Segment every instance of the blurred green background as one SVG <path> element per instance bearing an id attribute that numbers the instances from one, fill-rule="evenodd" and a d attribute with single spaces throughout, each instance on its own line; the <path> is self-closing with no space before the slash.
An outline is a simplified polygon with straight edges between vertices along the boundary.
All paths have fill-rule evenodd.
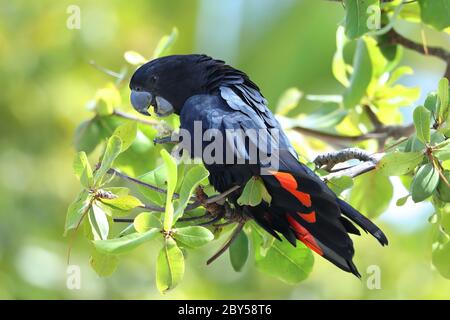
<path id="1" fill-rule="evenodd" d="M 213 0 L 191 1 L 184 0 L 136 1 L 10 1 L 0 0 L 0 275 L 0 299 L 62 298 L 87 299 L 217 299 L 306 299 L 317 298 L 340 299 L 352 298 L 359 299 L 450 298 L 450 282 L 431 269 L 430 257 L 431 253 L 427 217 L 431 214 L 429 206 L 409 204 L 400 210 L 393 205 L 378 221 L 390 237 L 390 245 L 383 249 L 372 239 L 365 237 L 356 240 L 356 262 L 363 276 L 361 281 L 317 257 L 312 276 L 295 287 L 259 273 L 249 262 L 242 273 L 233 272 L 226 255 L 207 268 L 204 261 L 217 249 L 217 242 L 189 254 L 185 279 L 177 289 L 165 296 L 160 295 L 154 284 L 154 262 L 157 248 L 147 245 L 124 257 L 117 271 L 110 278 L 99 278 L 89 266 L 89 249 L 85 239 L 79 236 L 73 245 L 71 263 L 81 265 L 82 281 L 81 290 L 67 290 L 66 285 L 66 259 L 69 239 L 62 237 L 66 208 L 78 191 L 79 185 L 72 172 L 73 136 L 77 124 L 91 116 L 84 105 L 111 79 L 88 64 L 92 59 L 99 65 L 118 71 L 124 66 L 123 53 L 131 49 L 149 57 L 158 40 L 175 26 L 179 29 L 179 36 L 172 53 L 205 53 L 221 59 L 247 72 L 260 87 L 273 106 L 284 89 L 294 86 L 309 94 L 338 93 L 343 91 L 331 73 L 331 61 L 335 48 L 335 32 L 345 13 L 339 3 L 315 0 Z M 404 63 L 412 66 L 416 73 L 404 80 L 404 84 L 422 87 L 422 96 L 434 88 L 445 69 L 444 62 L 405 51 Z M 366 267 L 377 264 L 381 271 L 381 290 L 368 290 Z M 68 5 L 78 5 L 81 11 L 81 28 L 71 30 L 66 27 Z M 450 46 L 449 38 L 424 28 L 430 45 Z M 416 38 L 420 30 L 403 24 L 403 33 Z M 313 108 L 307 103 L 301 103 L 303 109 Z M 129 102 L 124 100 L 124 109 L 130 109 Z"/>

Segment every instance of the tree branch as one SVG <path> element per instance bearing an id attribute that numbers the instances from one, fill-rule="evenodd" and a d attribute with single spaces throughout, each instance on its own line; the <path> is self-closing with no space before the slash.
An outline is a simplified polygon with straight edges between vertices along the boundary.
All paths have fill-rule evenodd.
<path id="1" fill-rule="evenodd" d="M 108 169 L 108 174 L 113 174 L 123 179 L 130 181 L 134 183 L 150 189 L 160 193 L 166 193 L 166 190 L 142 181 L 124 174 L 113 168 Z M 173 197 L 178 199 L 179 195 L 175 193 Z"/>
<path id="2" fill-rule="evenodd" d="M 355 159 L 359 160 L 363 162 L 375 162 L 377 161 L 375 157 L 365 151 L 358 148 L 350 148 L 342 150 L 330 152 L 320 155 L 315 158 L 313 162 L 316 166 L 318 168 L 326 166 L 331 170 L 336 164 L 348 161 L 348 160 Z"/>
<path id="3" fill-rule="evenodd" d="M 421 44 L 415 42 L 403 36 L 393 29 L 391 29 L 387 34 L 388 37 L 391 44 L 396 44 L 404 46 L 404 47 L 415 51 L 425 55 L 430 55 L 435 56 L 443 60 L 448 63 L 450 59 L 450 52 L 443 48 L 437 47 L 431 47 L 429 46 L 425 47 Z"/>
<path id="4" fill-rule="evenodd" d="M 292 129 L 302 134 L 321 139 L 334 143 L 344 143 L 342 142 L 354 143 L 363 141 L 371 139 L 386 139 L 390 137 L 397 139 L 404 136 L 408 136 L 412 134 L 415 130 L 413 124 L 405 126 L 401 125 L 383 126 L 368 133 L 359 135 L 349 136 L 325 132 L 317 130 L 304 127 L 298 126 L 293 127 Z"/>
<path id="5" fill-rule="evenodd" d="M 353 178 L 376 168 L 377 164 L 384 154 L 382 153 L 371 154 L 363 150 L 355 148 L 351 148 L 328 153 L 319 156 L 313 161 L 318 168 L 324 167 L 331 174 L 329 174 L 322 178 L 326 182 L 333 178 L 338 178 L 344 176 L 348 176 Z M 353 159 L 359 160 L 362 162 L 357 165 L 336 170 L 332 170 L 336 164 L 345 162 Z"/>
<path id="6" fill-rule="evenodd" d="M 231 245 L 237 237 L 242 230 L 244 226 L 246 221 L 244 220 L 245 221 L 241 221 L 238 225 L 233 231 L 230 237 L 224 245 L 209 259 L 208 259 L 206 264 L 208 265 L 210 264 L 222 255 Z"/>
<path id="7" fill-rule="evenodd" d="M 389 43 L 394 44 L 402 45 L 404 47 L 425 55 L 429 55 L 437 57 L 447 63 L 447 67 L 445 73 L 445 77 L 449 79 L 450 77 L 450 52 L 444 49 L 445 48 L 425 46 L 421 44 L 415 42 L 403 36 L 397 32 L 392 28 L 387 34 L 388 40 L 389 38 Z"/>
<path id="8" fill-rule="evenodd" d="M 219 208 L 223 208 L 223 203 L 225 198 L 234 191 L 238 190 L 242 186 L 234 186 L 220 194 L 209 197 L 206 196 L 202 190 L 202 196 L 199 196 L 199 192 L 197 190 L 197 196 L 192 198 L 196 200 L 186 207 L 185 211 L 189 211 L 201 206 L 205 207 L 207 210 L 212 208 L 213 206 L 217 211 Z M 153 190 L 163 193 L 167 193 L 165 190 L 154 186 L 120 173 L 114 169 L 109 169 L 113 171 L 111 172 L 119 173 L 121 177 L 132 181 L 141 185 L 144 184 L 144 186 L 149 187 Z M 166 208 L 148 204 L 143 205 L 138 207 L 148 211 L 160 212 L 164 212 Z M 211 212 L 202 216 L 181 218 L 178 220 L 183 221 L 187 221 L 200 219 L 209 217 L 211 216 Z M 112 220 L 115 222 L 133 222 L 135 218 L 116 218 Z M 216 220 L 212 220 L 207 222 L 209 224 L 219 220 L 225 215 L 221 214 L 213 215 Z M 226 210 L 221 210 L 219 211 L 223 212 Z"/>
<path id="9" fill-rule="evenodd" d="M 341 170 L 333 172 L 322 178 L 326 182 L 334 178 L 339 178 L 345 176 L 347 176 L 351 178 L 355 178 L 356 177 L 372 170 L 375 169 L 378 161 L 376 162 L 368 161 L 370 162 L 363 162 L 357 165 Z"/>
<path id="10" fill-rule="evenodd" d="M 138 122 L 146 125 L 150 125 L 151 126 L 160 124 L 160 122 L 156 120 L 152 119 L 144 119 L 134 116 L 134 115 L 123 112 L 117 109 L 116 108 L 113 112 L 113 115 L 126 119 Z"/>

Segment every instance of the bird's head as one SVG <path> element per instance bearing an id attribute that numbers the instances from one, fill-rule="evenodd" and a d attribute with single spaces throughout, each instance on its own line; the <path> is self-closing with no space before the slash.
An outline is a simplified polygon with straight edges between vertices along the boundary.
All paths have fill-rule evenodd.
<path id="1" fill-rule="evenodd" d="M 200 94 L 204 90 L 205 78 L 204 66 L 198 62 L 201 57 L 200 55 L 174 55 L 155 59 L 145 64 L 138 68 L 133 75 L 130 82 L 131 95 L 130 97 L 133 107 L 142 114 L 149 115 L 148 108 L 153 105 L 157 116 L 166 116 L 174 112 L 179 114 L 184 103 L 188 98 L 196 94 Z"/>

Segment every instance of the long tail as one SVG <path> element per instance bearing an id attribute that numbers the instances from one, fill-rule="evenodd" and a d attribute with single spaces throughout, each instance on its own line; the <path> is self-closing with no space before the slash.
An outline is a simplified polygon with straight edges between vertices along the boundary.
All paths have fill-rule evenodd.
<path id="1" fill-rule="evenodd" d="M 338 198 L 338 201 L 342 214 L 348 218 L 360 227 L 360 228 L 374 236 L 378 240 L 382 246 L 388 245 L 388 240 L 387 238 L 380 228 L 350 205 L 344 201 Z"/>
<path id="2" fill-rule="evenodd" d="M 311 249 L 340 268 L 359 277 L 359 273 L 352 260 L 354 253 L 353 243 L 348 234 L 361 234 L 355 224 L 365 231 L 370 233 L 383 245 L 387 245 L 388 241 L 383 232 L 372 222 L 347 203 L 336 196 L 319 177 L 293 157 L 285 154 L 281 159 L 282 163 L 279 170 L 268 175 L 261 176 L 272 198 L 272 204 L 264 204 L 250 211 L 257 222 L 269 232 L 273 234 L 280 233 L 294 245 L 297 238 Z"/>

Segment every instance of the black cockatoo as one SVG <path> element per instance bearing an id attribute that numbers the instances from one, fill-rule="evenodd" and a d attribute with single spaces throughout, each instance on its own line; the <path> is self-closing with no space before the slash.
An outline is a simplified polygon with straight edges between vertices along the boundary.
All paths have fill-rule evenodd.
<path id="1" fill-rule="evenodd" d="M 315 173 L 299 161 L 296 153 L 279 124 L 267 106 L 267 102 L 256 85 L 245 73 L 234 68 L 219 60 L 203 55 L 192 54 L 167 56 L 150 61 L 137 69 L 130 81 L 131 103 L 138 112 L 149 116 L 148 109 L 152 105 L 157 115 L 164 116 L 174 113 L 180 115 L 180 130 L 186 130 L 191 133 L 192 140 L 203 138 L 194 134 L 194 123 L 200 123 L 202 132 L 215 130 L 213 136 L 222 133 L 224 137 L 227 130 L 258 130 L 257 138 L 265 135 L 264 143 L 269 144 L 276 155 L 278 166 L 275 171 L 269 169 L 262 173 L 267 166 L 259 156 L 254 156 L 249 150 L 253 142 L 248 139 L 234 148 L 233 155 L 228 154 L 214 158 L 221 160 L 231 157 L 236 162 L 215 161 L 205 161 L 205 166 L 210 172 L 209 180 L 218 192 L 223 192 L 236 185 L 244 186 L 248 180 L 255 176 L 260 177 L 273 200 L 269 203 L 264 201 L 254 207 L 246 206 L 242 211 L 280 241 L 280 235 L 295 246 L 297 238 L 311 249 L 340 268 L 359 277 L 358 271 L 352 260 L 354 253 L 353 243 L 348 234 L 361 234 L 354 224 L 373 235 L 383 246 L 389 242 L 383 232 L 373 223 L 343 200 L 339 199 Z M 201 151 L 205 149 L 207 142 L 201 141 Z M 274 130 L 278 132 L 276 142 L 273 136 Z"/>

